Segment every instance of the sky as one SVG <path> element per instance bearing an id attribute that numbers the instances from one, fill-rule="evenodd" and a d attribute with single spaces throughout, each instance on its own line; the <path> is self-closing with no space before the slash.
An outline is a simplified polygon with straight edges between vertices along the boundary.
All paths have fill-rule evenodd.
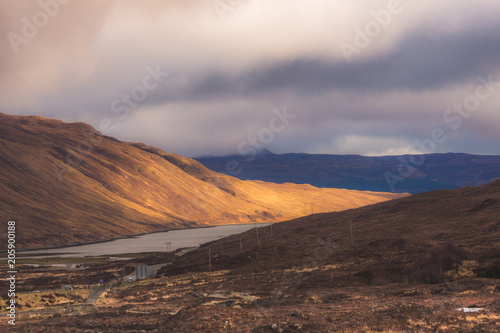
<path id="1" fill-rule="evenodd" d="M 109 0 L 0 0 L 0 112 L 15 115 L 38 115 L 70 122 L 86 122 L 107 135 L 126 141 L 147 143 L 169 152 L 187 156 L 245 154 L 254 148 L 266 148 L 276 153 L 300 152 L 334 154 L 389 155 L 413 153 L 456 152 L 500 155 L 500 2 L 496 0 L 461 1 L 457 0 L 382 1 L 376 0 Z"/>

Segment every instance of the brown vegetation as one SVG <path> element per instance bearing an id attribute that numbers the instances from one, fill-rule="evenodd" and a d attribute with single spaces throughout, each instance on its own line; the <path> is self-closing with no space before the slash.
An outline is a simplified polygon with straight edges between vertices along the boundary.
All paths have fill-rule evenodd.
<path id="1" fill-rule="evenodd" d="M 88 125 L 81 123 L 66 123 L 34 116 L 28 117 L 11 116 L 0 114 L 0 208 L 2 221 L 17 220 L 17 245 L 24 247 L 48 246 L 101 240 L 109 238 L 177 228 L 210 225 L 281 221 L 316 212 L 336 211 L 384 201 L 402 195 L 317 188 L 308 185 L 283 184 L 279 185 L 257 181 L 244 181 L 208 170 L 198 162 L 142 144 L 131 144 L 104 136 Z"/>
<path id="2" fill-rule="evenodd" d="M 47 332 L 64 329 L 77 332 L 147 331 L 152 332 L 409 332 L 498 332 L 500 327 L 500 285 L 499 274 L 500 233 L 498 218 L 500 211 L 500 180 L 485 186 L 427 193 L 342 212 L 318 214 L 259 229 L 260 247 L 255 229 L 206 244 L 180 257 L 170 254 L 159 254 L 144 260 L 151 264 L 174 261 L 160 271 L 159 277 L 111 289 L 95 305 L 94 309 L 56 316 L 42 316 L 21 321 L 20 331 Z M 113 275 L 121 266 L 134 264 L 114 262 L 98 265 L 83 272 L 66 273 L 67 281 L 76 285 L 82 276 L 95 278 L 100 274 Z M 463 307 L 486 308 L 477 312 L 466 313 L 456 310 Z M 213 273 L 209 273 L 208 254 L 211 248 Z M 349 233 L 352 220 L 353 240 Z"/>

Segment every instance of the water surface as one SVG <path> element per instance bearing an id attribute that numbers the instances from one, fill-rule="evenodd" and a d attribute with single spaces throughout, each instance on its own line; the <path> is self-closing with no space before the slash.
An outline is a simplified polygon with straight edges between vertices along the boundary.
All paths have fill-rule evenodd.
<path id="1" fill-rule="evenodd" d="M 35 256 L 46 256 L 47 254 L 53 257 L 78 257 L 93 256 L 114 255 L 128 253 L 155 252 L 167 252 L 169 249 L 167 243 L 170 243 L 170 251 L 181 248 L 196 247 L 204 243 L 219 239 L 220 236 L 228 236 L 246 231 L 255 227 L 255 224 L 246 224 L 242 225 L 230 225 L 202 228 L 184 229 L 143 235 L 130 238 L 114 240 L 107 242 L 43 250 L 32 251 L 26 252 Z M 258 224 L 257 226 L 262 227 L 270 224 Z"/>

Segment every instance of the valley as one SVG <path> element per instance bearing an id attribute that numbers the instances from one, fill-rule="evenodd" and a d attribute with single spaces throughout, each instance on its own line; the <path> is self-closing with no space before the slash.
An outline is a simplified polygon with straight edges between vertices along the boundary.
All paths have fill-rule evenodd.
<path id="1" fill-rule="evenodd" d="M 195 160 L 165 152 L 160 149 L 139 143 L 128 143 L 103 135 L 85 123 L 68 123 L 36 116 L 11 116 L 0 113 L 0 210 L 2 219 L 17 222 L 17 244 L 20 249 L 49 247 L 99 241 L 146 233 L 193 227 L 232 224 L 277 222 L 313 213 L 335 211 L 367 205 L 407 195 L 400 194 L 320 188 L 304 184 L 277 184 L 258 181 L 242 181 L 236 178 L 211 171 Z M 3 243 L 6 239 L 0 239 L 0 247 Z"/>
<path id="2" fill-rule="evenodd" d="M 42 305 L 32 299 L 22 307 L 20 331 L 39 332 L 67 329 L 75 332 L 156 331 L 215 332 L 219 331 L 286 332 L 308 332 L 433 331 L 460 332 L 465 331 L 498 332 L 500 320 L 500 230 L 498 218 L 500 210 L 500 181 L 483 186 L 430 192 L 341 212 L 316 214 L 259 228 L 258 235 L 255 229 L 210 242 L 180 256 L 175 252 L 163 254 L 145 254 L 128 261 L 111 261 L 103 259 L 86 263 L 84 268 L 70 269 L 39 267 L 22 270 L 19 288 L 26 292 L 30 290 L 60 288 L 60 284 L 71 284 L 76 290 L 75 295 L 52 291 L 54 301 L 43 308 L 52 308 L 54 312 L 39 312 L 28 310 Z M 133 272 L 135 264 L 142 262 L 151 265 L 171 263 L 158 270 L 155 277 L 130 283 L 120 281 L 120 276 Z M 95 284 L 99 278 L 104 278 L 108 286 L 91 306 L 85 304 L 85 290 L 100 288 Z"/>
<path id="3" fill-rule="evenodd" d="M 499 333 L 500 323 L 500 2 L 491 0 L 461 1 L 371 1 L 107 0 L 0 0 L 0 209 L 0 333 L 425 333 Z"/>

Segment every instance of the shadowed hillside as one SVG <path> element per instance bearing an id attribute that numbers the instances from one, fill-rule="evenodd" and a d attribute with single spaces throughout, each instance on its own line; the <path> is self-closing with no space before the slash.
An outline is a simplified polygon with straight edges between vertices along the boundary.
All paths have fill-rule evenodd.
<path id="1" fill-rule="evenodd" d="M 197 250 L 175 259 L 174 264 L 163 268 L 162 272 L 169 279 L 176 275 L 180 279 L 193 274 L 192 300 L 189 307 L 185 306 L 181 316 L 173 316 L 163 322 L 166 329 L 177 327 L 194 330 L 209 327 L 214 330 L 222 329 L 216 317 L 222 315 L 238 329 L 252 329 L 256 332 L 271 332 L 273 327 L 282 327 L 291 332 L 298 327 L 307 332 L 435 331 L 458 332 L 498 332 L 500 311 L 500 180 L 484 186 L 424 193 L 369 206 L 335 213 L 316 214 L 262 228 L 258 232 L 262 246 L 258 245 L 255 229 L 217 241 L 205 244 Z M 219 306 L 215 311 L 207 314 L 207 304 L 215 299 L 206 296 L 221 290 L 230 295 L 252 295 L 256 300 L 251 306 L 233 297 L 234 302 L 244 308 Z M 212 254 L 212 275 L 207 273 L 209 247 Z M 465 314 L 457 308 L 470 307 L 479 312 Z M 209 317 L 206 323 L 186 320 L 203 316 Z"/>
<path id="2" fill-rule="evenodd" d="M 395 267 L 402 268 L 414 265 L 416 259 L 452 245 L 477 256 L 493 259 L 500 259 L 500 180 L 486 185 L 453 190 L 443 190 L 424 193 L 364 207 L 331 213 L 316 214 L 276 224 L 259 229 L 260 238 L 267 238 L 269 251 L 260 251 L 257 258 L 237 265 L 251 270 L 257 265 L 261 268 L 266 267 L 281 268 L 302 264 L 303 253 L 312 253 L 320 245 L 316 239 L 329 237 L 329 244 L 335 244 L 336 250 L 332 250 L 333 257 L 325 261 L 322 265 L 332 264 L 336 261 L 359 256 L 372 258 L 373 264 L 367 263 L 366 269 L 376 271 L 385 269 L 380 264 L 384 262 L 386 257 L 405 258 Z M 210 243 L 180 259 L 178 264 L 167 267 L 166 271 L 183 270 L 187 267 L 181 263 L 185 260 L 195 269 L 195 263 L 190 257 L 200 253 L 199 262 L 206 262 L 206 256 L 201 254 L 214 243 Z M 226 255 L 239 252 L 239 234 L 224 239 Z M 242 234 L 243 240 L 248 242 L 246 248 L 251 249 L 258 248 L 254 229 Z M 234 264 L 230 261 L 220 263 L 220 269 L 235 268 Z M 497 278 L 500 278 L 500 261 L 497 260 L 498 272 Z M 272 251 L 279 247 L 279 256 Z M 266 257 L 266 252 L 275 254 Z"/>

